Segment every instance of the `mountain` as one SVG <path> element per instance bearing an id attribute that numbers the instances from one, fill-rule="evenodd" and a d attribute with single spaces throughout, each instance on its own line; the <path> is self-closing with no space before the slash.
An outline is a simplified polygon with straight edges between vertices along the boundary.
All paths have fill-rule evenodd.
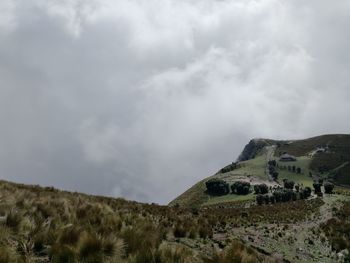
<path id="1" fill-rule="evenodd" d="M 255 139 L 251 140 L 244 148 L 237 161 L 230 164 L 219 170 L 216 174 L 204 179 L 193 186 L 171 202 L 170 205 L 178 205 L 188 207 L 197 207 L 228 202 L 252 200 L 256 197 L 252 194 L 244 196 L 234 195 L 216 196 L 212 196 L 206 193 L 206 187 L 205 182 L 213 178 L 221 179 L 230 184 L 236 181 L 248 181 L 252 184 L 258 184 L 265 183 L 270 186 L 277 184 L 282 184 L 282 179 L 289 179 L 306 186 L 312 186 L 314 180 L 322 178 L 337 185 L 346 187 L 350 186 L 350 135 L 340 134 L 324 135 L 302 140 L 285 140 Z M 282 167 L 278 168 L 279 176 L 279 182 L 270 181 L 267 174 L 267 165 L 269 160 L 278 160 L 283 153 L 288 153 L 298 159 L 290 165 L 301 168 L 301 173 L 297 174 Z"/>
<path id="2" fill-rule="evenodd" d="M 294 262 L 318 262 L 329 263 L 350 261 L 350 193 L 348 177 L 348 167 L 350 139 L 349 135 L 326 135 L 303 140 L 279 140 L 253 139 L 244 149 L 238 160 L 222 168 L 215 174 L 198 183 L 176 199 L 168 206 L 141 203 L 122 199 L 61 191 L 51 187 L 18 184 L 0 180 L 0 263 L 31 262 L 46 262 L 63 263 L 67 262 L 96 263 L 104 262 L 137 263 L 245 263 L 252 262 L 271 263 Z"/>

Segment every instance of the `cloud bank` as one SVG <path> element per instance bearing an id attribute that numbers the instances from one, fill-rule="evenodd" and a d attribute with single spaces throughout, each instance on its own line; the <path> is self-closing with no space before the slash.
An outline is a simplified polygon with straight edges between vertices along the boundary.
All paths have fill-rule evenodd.
<path id="1" fill-rule="evenodd" d="M 300 138 L 327 133 L 349 133 L 350 97 L 350 38 L 347 32 L 350 24 L 350 2 L 343 0 L 332 2 L 326 1 L 230 0 L 152 0 L 148 1 L 130 0 L 59 0 L 1 0 L 0 8 L 0 178 L 25 183 L 49 185 L 65 189 L 112 196 L 120 196 L 141 201 L 166 203 L 197 181 L 213 173 L 236 158 L 246 143 L 253 137 L 287 138 Z"/>

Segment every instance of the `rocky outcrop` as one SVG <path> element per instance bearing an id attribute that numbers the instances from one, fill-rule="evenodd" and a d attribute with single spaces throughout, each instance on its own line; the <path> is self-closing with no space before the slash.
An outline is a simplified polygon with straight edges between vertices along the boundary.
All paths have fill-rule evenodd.
<path id="1" fill-rule="evenodd" d="M 255 158 L 258 153 L 266 146 L 272 145 L 276 143 L 276 142 L 272 140 L 262 139 L 252 139 L 244 148 L 242 152 L 239 156 L 237 160 L 239 162 L 249 160 Z"/>

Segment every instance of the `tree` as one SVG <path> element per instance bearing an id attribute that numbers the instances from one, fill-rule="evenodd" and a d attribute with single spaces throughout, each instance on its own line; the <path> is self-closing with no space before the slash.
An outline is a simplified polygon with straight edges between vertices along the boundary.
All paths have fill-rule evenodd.
<path id="1" fill-rule="evenodd" d="M 296 168 L 293 164 L 292 169 L 293 170 L 291 171 L 296 172 Z"/>
<path id="2" fill-rule="evenodd" d="M 264 196 L 264 200 L 265 204 L 269 204 L 270 199 L 268 195 L 264 195 L 263 198 Z"/>
<path id="3" fill-rule="evenodd" d="M 231 186 L 232 193 L 235 194 L 241 195 L 245 195 L 249 194 L 250 190 L 250 184 L 249 182 L 239 181 L 235 181 Z"/>
<path id="4" fill-rule="evenodd" d="M 268 165 L 271 166 L 276 167 L 277 165 L 277 164 L 276 160 L 270 160 L 269 162 L 268 160 Z"/>
<path id="5" fill-rule="evenodd" d="M 326 182 L 324 185 L 325 193 L 330 194 L 334 193 L 333 192 L 334 186 L 335 185 L 329 182 Z"/>
<path id="6" fill-rule="evenodd" d="M 274 194 L 273 195 L 275 199 L 276 203 L 283 201 L 282 200 L 282 192 L 280 191 L 276 191 L 272 193 Z"/>
<path id="7" fill-rule="evenodd" d="M 319 183 L 315 182 L 313 183 L 314 191 L 316 194 L 322 193 L 321 190 L 321 186 L 323 186 Z"/>
<path id="8" fill-rule="evenodd" d="M 302 192 L 305 199 L 306 199 L 311 196 L 311 188 L 309 187 L 305 187 Z"/>
<path id="9" fill-rule="evenodd" d="M 265 184 L 260 184 L 258 185 L 254 185 L 254 190 L 255 194 L 267 194 L 269 189 L 268 190 L 268 186 Z"/>
<path id="10" fill-rule="evenodd" d="M 282 191 L 282 202 L 287 202 L 292 200 L 292 197 L 293 191 L 289 189 Z"/>
<path id="11" fill-rule="evenodd" d="M 301 168 L 299 167 L 296 168 L 296 173 L 300 174 L 301 172 Z"/>
<path id="12" fill-rule="evenodd" d="M 206 183 L 207 192 L 212 195 L 225 195 L 229 193 L 229 184 L 225 182 L 225 181 L 221 179 L 214 178 L 209 180 Z"/>
<path id="13" fill-rule="evenodd" d="M 235 162 L 231 163 L 232 164 L 226 166 L 220 170 L 219 169 L 219 173 L 226 173 L 234 170 L 238 168 L 240 166 L 236 163 Z"/>
<path id="14" fill-rule="evenodd" d="M 276 181 L 278 178 L 279 173 L 276 171 L 275 170 L 272 174 L 273 181 L 274 179 Z"/>
<path id="15" fill-rule="evenodd" d="M 285 179 L 284 182 L 284 188 L 293 190 L 294 188 L 294 183 L 295 185 L 294 181 L 289 180 Z"/>

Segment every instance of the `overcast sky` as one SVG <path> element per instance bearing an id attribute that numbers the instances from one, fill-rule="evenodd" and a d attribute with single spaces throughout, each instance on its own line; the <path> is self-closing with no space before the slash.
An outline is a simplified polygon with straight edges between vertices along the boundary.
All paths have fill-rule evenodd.
<path id="1" fill-rule="evenodd" d="M 350 125 L 350 1 L 295 0 L 289 1 L 273 0 L 20 0 L 0 0 L 0 178 L 23 183 L 50 185 L 64 189 L 165 204 L 200 179 L 210 175 L 237 158 L 245 144 L 253 137 L 264 137 L 284 139 L 302 138 L 327 133 L 349 133 Z"/>

